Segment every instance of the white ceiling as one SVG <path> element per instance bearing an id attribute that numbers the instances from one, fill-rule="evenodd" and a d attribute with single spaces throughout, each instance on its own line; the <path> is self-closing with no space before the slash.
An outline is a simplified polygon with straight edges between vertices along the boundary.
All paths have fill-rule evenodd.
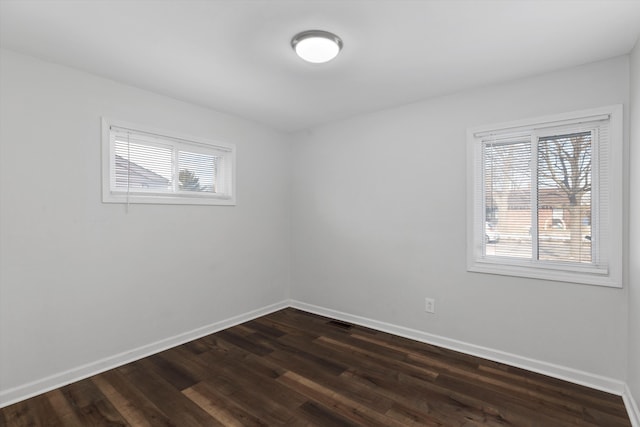
<path id="1" fill-rule="evenodd" d="M 487 84 L 583 64 L 628 53 L 640 35 L 640 0 L 545 1 L 365 0 L 220 0 L 216 1 L 176 0 L 40 0 L 0 0 L 0 43 L 3 47 L 60 63 L 149 90 L 260 122 L 283 131 L 297 130 L 362 113 Z M 321 29 L 336 33 L 344 40 L 344 51 L 333 61 L 326 64 L 308 64 L 296 57 L 289 44 L 293 35 L 307 29 Z"/>

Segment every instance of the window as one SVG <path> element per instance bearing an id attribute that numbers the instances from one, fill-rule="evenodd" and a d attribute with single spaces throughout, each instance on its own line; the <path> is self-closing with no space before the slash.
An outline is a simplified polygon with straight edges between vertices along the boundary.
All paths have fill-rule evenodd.
<path id="1" fill-rule="evenodd" d="M 197 204 L 218 205 L 235 205 L 234 176 L 235 149 L 232 145 L 173 135 L 166 132 L 148 129 L 138 126 L 103 119 L 103 202 L 118 203 Z"/>
<path id="2" fill-rule="evenodd" d="M 473 271 L 617 287 L 621 287 L 622 271 L 622 106 L 615 106 L 474 129 L 468 131 L 468 256 L 468 270 Z"/>

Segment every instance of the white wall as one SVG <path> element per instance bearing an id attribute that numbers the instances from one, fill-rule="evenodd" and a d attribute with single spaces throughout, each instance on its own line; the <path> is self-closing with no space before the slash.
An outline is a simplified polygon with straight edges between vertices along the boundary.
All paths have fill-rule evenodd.
<path id="1" fill-rule="evenodd" d="M 3 50 L 0 63 L 0 196 L 0 392 L 169 337 L 283 300 L 287 298 L 290 278 L 290 144 L 282 135 L 250 122 Z M 104 116 L 210 139 L 236 143 L 238 158 L 238 206 L 208 206 L 131 205 L 128 215 L 123 205 L 101 204 L 100 117 Z"/>
<path id="2" fill-rule="evenodd" d="M 640 231 L 631 220 L 631 288 L 617 289 L 469 273 L 465 271 L 466 157 L 465 131 L 468 127 L 619 103 L 629 106 L 629 57 L 624 57 L 369 114 L 295 135 L 293 153 L 286 137 L 250 122 L 3 50 L 0 65 L 0 392 L 286 299 L 291 285 L 292 299 L 608 377 L 628 381 L 636 400 L 640 394 L 640 269 Z M 238 144 L 238 207 L 132 205 L 127 215 L 123 206 L 100 203 L 100 117 L 104 116 Z M 634 109 L 631 169 L 640 169 L 639 110 Z M 632 56 L 632 103 L 640 107 L 639 47 Z M 632 174 L 630 219 L 640 215 L 639 173 Z M 431 316 L 423 312 L 424 297 L 435 297 L 437 313 Z"/>
<path id="3" fill-rule="evenodd" d="M 628 107 L 629 89 L 628 56 L 611 60 L 369 114 L 300 133 L 293 149 L 292 298 L 309 304 L 417 330 L 623 381 L 626 376 L 628 287 L 618 289 L 466 272 L 465 254 L 466 182 L 466 128 L 475 126 L 621 103 Z M 436 298 L 436 315 L 424 313 L 424 297 Z"/>
<path id="4" fill-rule="evenodd" d="M 631 105 L 630 120 L 631 127 L 630 158 L 630 255 L 630 267 L 629 324 L 629 333 L 628 378 L 627 382 L 638 407 L 640 408 L 640 39 L 631 54 L 631 82 L 630 101 Z"/>

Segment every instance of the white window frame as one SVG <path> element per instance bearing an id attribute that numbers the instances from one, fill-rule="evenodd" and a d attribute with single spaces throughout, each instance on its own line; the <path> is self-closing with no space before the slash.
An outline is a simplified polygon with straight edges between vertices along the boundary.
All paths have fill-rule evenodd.
<path id="1" fill-rule="evenodd" d="M 622 190 L 623 186 L 623 105 L 611 106 L 478 127 L 467 130 L 467 271 L 612 287 L 622 288 L 623 210 Z M 518 135 L 529 135 L 533 138 L 546 134 L 546 129 L 574 126 L 608 118 L 609 122 L 607 143 L 601 146 L 596 144 L 592 159 L 592 200 L 596 199 L 600 191 L 608 192 L 608 206 L 597 206 L 598 211 L 593 210 L 592 225 L 596 234 L 606 228 L 606 238 L 596 238 L 591 241 L 598 245 L 592 249 L 596 257 L 592 264 L 564 263 L 493 256 L 485 256 L 485 206 L 482 149 L 487 136 L 512 138 Z M 598 162 L 598 152 L 607 154 L 608 161 L 606 166 Z M 605 209 L 608 221 L 602 223 L 600 218 Z M 606 175 L 608 179 L 598 180 L 598 176 Z M 538 226 L 532 221 L 532 228 Z"/>
<path id="2" fill-rule="evenodd" d="M 178 133 L 103 117 L 102 122 L 102 199 L 103 203 L 144 204 L 177 204 L 200 205 L 236 205 L 236 148 L 234 144 L 209 140 L 197 137 L 183 135 Z M 150 146 L 159 145 L 173 148 L 173 162 L 177 161 L 177 150 L 208 154 L 212 154 L 223 158 L 223 167 L 218 172 L 218 179 L 224 183 L 219 191 L 214 193 L 178 190 L 175 184 L 173 190 L 155 192 L 146 190 L 127 190 L 123 191 L 112 188 L 112 184 L 115 171 L 115 132 L 125 130 L 131 130 L 132 134 L 143 135 L 148 138 Z M 178 172 L 176 167 L 172 181 L 178 183 Z"/>

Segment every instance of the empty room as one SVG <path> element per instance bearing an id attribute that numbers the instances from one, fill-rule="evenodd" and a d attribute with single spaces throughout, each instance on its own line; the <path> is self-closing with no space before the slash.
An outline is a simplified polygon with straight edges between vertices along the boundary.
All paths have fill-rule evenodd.
<path id="1" fill-rule="evenodd" d="M 640 427 L 640 0 L 0 0 L 0 426 L 623 426 Z"/>

